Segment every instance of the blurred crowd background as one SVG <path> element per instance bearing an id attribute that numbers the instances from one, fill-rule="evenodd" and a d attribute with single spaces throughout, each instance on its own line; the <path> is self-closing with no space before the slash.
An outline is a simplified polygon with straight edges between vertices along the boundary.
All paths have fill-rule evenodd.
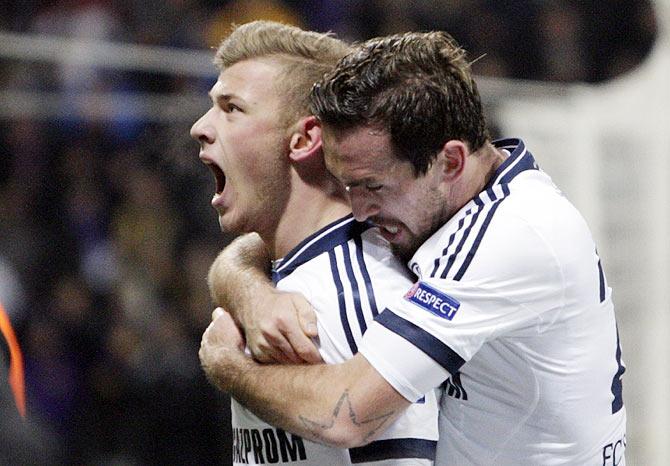
<path id="1" fill-rule="evenodd" d="M 69 465 L 225 465 L 231 460 L 227 399 L 209 386 L 200 369 L 196 350 L 212 309 L 205 282 L 206 270 L 220 248 L 232 239 L 219 231 L 215 213 L 208 204 L 215 185 L 209 171 L 197 161 L 197 144 L 188 137 L 189 122 L 164 123 L 138 115 L 122 101 L 114 103 L 115 117 L 90 121 L 67 111 L 73 97 L 84 92 L 114 92 L 118 95 L 200 93 L 204 96 L 216 77 L 212 66 L 212 79 L 146 71 L 119 70 L 0 58 L 0 90 L 55 92 L 64 110 L 59 118 L 21 116 L 0 118 L 0 298 L 11 316 L 22 344 L 25 357 L 29 416 L 57 439 L 59 461 Z M 601 83 L 634 69 L 652 48 L 657 26 L 652 5 L 648 1 L 620 0 L 411 0 L 284 0 L 216 1 L 212 0 L 118 1 L 90 0 L 42 1 L 5 2 L 0 19 L 0 31 L 202 50 L 217 45 L 231 25 L 257 19 L 273 19 L 320 31 L 333 31 L 346 40 L 362 40 L 378 35 L 411 30 L 445 29 L 468 49 L 476 75 L 540 81 Z"/>

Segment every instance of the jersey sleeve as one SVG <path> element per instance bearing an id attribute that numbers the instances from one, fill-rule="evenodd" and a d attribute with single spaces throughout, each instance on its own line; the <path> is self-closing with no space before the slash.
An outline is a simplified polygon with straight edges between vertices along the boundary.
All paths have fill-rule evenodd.
<path id="1" fill-rule="evenodd" d="M 370 328 L 361 345 L 361 353 L 407 400 L 414 401 L 455 373 L 475 355 L 485 342 L 500 336 L 535 332 L 555 318 L 554 312 L 563 305 L 561 267 L 555 253 L 547 244 L 541 233 L 521 220 L 515 218 L 491 227 L 473 256 L 468 271 L 459 278 L 424 275 L 409 289 L 395 297 Z M 439 256 L 444 248 L 432 246 L 433 251 L 419 250 L 417 254 L 423 257 L 426 270 L 439 270 L 433 264 L 450 259 Z"/>

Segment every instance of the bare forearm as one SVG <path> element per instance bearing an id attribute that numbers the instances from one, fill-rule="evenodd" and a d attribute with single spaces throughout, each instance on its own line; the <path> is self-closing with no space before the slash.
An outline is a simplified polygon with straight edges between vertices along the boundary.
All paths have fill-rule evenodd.
<path id="1" fill-rule="evenodd" d="M 208 284 L 212 298 L 217 305 L 227 310 L 237 322 L 244 323 L 245 316 L 244 311 L 248 309 L 254 309 L 257 304 L 255 299 L 264 292 L 269 293 L 274 291 L 269 275 L 270 260 L 263 242 L 259 236 L 253 233 L 239 237 L 221 252 L 212 265 L 208 275 Z"/>
<path id="2" fill-rule="evenodd" d="M 309 439 L 336 447 L 346 448 L 368 443 L 385 430 L 410 403 L 403 399 L 371 368 L 363 358 L 336 365 L 292 366 L 260 365 L 238 353 L 228 353 L 225 357 L 217 358 L 215 367 L 205 368 L 211 379 L 221 390 L 228 392 L 237 400 L 268 423 L 280 427 Z M 371 377 L 379 377 L 379 381 L 363 382 Z"/>
<path id="3" fill-rule="evenodd" d="M 269 278 L 269 258 L 265 244 L 257 234 L 248 234 L 237 239 L 221 252 L 211 267 L 208 276 L 208 283 L 212 297 L 216 304 L 226 310 L 244 332 L 249 349 L 255 358 L 261 362 L 308 363 L 321 362 L 320 352 L 311 339 L 317 335 L 316 315 L 307 301 L 301 296 L 277 292 Z"/>

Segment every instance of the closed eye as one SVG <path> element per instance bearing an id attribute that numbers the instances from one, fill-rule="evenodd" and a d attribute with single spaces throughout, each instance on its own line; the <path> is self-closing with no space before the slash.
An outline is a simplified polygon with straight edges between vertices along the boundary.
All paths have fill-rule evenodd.
<path id="1" fill-rule="evenodd" d="M 370 182 L 353 182 L 344 185 L 345 189 L 347 193 L 351 193 L 353 189 L 364 189 L 369 192 L 376 192 L 382 189 L 383 185 L 378 183 Z"/>

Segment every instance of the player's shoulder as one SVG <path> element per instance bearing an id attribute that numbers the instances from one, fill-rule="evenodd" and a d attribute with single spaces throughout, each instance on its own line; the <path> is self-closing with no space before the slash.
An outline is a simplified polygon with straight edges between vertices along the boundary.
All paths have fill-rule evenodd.
<path id="1" fill-rule="evenodd" d="M 594 248 L 590 233 L 581 215 L 546 176 L 536 170 L 519 174 L 513 186 L 496 188 L 496 192 L 483 198 L 487 202 L 474 201 L 451 219 L 418 250 L 414 258 L 423 275 L 458 280 L 469 277 L 485 280 L 497 277 L 536 276 L 539 269 L 550 272 L 550 278 L 556 278 L 565 263 L 569 263 L 577 249 L 581 254 Z"/>
<path id="2" fill-rule="evenodd" d="M 578 210 L 541 170 L 519 175 L 528 179 L 511 187 L 509 196 L 501 202 L 499 208 L 482 234 L 478 250 L 472 262 L 471 276 L 487 275 L 491 273 L 499 277 L 527 277 L 527 283 L 563 283 L 564 277 L 591 265 L 590 261 L 595 252 L 595 244 L 586 222 Z"/>
<path id="3" fill-rule="evenodd" d="M 567 249 L 581 248 L 594 249 L 591 233 L 585 220 L 579 211 L 563 192 L 558 189 L 543 171 L 535 171 L 523 174 L 522 179 L 510 186 L 510 194 L 500 206 L 499 212 L 492 229 L 492 237 L 501 236 L 503 241 L 510 242 L 513 247 L 525 248 L 524 240 L 536 237 L 549 249 L 558 254 Z M 518 238 L 517 242 L 512 240 Z"/>
<path id="4" fill-rule="evenodd" d="M 506 209 L 521 216 L 530 216 L 535 215 L 539 212 L 545 212 L 554 209 L 559 209 L 558 215 L 573 215 L 577 213 L 576 209 L 562 191 L 557 187 L 546 173 L 540 170 L 531 170 L 518 175 L 513 182 L 508 185 L 507 189 L 507 193 L 502 204 Z"/>

